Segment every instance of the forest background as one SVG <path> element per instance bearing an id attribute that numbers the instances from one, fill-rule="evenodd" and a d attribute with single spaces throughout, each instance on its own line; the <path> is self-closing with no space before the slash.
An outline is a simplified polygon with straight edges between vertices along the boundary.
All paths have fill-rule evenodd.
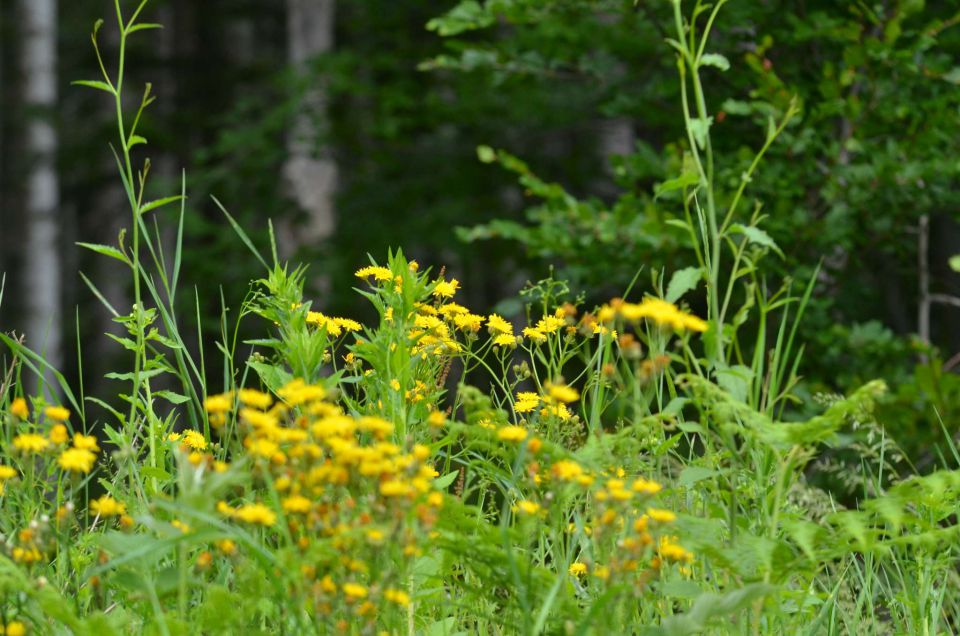
<path id="1" fill-rule="evenodd" d="M 128 51 L 132 87 L 153 80 L 161 100 L 142 122 L 156 198 L 179 192 L 182 169 L 190 192 L 184 229 L 183 288 L 201 300 L 200 317 L 238 307 L 260 272 L 210 196 L 217 196 L 264 250 L 269 218 L 276 226 L 281 256 L 309 263 L 309 287 L 318 307 L 341 316 L 366 317 L 352 289 L 352 270 L 392 247 L 463 280 L 467 303 L 517 314 L 522 284 L 555 273 L 594 301 L 621 294 L 638 273 L 640 289 L 648 289 L 652 269 L 680 270 L 693 264 L 685 233 L 673 221 L 674 202 L 661 209 L 658 186 L 682 173 L 683 122 L 675 115 L 680 99 L 674 54 L 663 43 L 671 28 L 670 2 L 619 0 L 509 0 L 424 2 L 417 0 L 166 0 L 152 7 L 163 34 Z M 921 470 L 934 462 L 932 443 L 957 430 L 960 416 L 960 280 L 950 261 L 960 250 L 957 178 L 960 167 L 960 11 L 954 1 L 731 1 L 711 45 L 718 55 L 710 72 L 713 144 L 729 158 L 720 182 L 736 184 L 762 140 L 762 126 L 795 98 L 801 110 L 769 150 L 750 187 L 780 256 L 775 268 L 794 277 L 798 290 L 817 277 L 800 336 L 807 348 L 798 395 L 848 392 L 873 377 L 884 377 L 892 388 L 877 417 Z M 75 244 L 114 244 L 129 212 L 105 140 L 116 131 L 103 95 L 69 83 L 99 74 L 89 43 L 90 15 L 109 15 L 113 3 L 102 0 L 0 0 L 0 270 L 5 276 L 0 326 L 17 331 L 76 383 L 82 366 L 86 391 L 98 395 L 121 350 L 99 334 L 122 330 L 83 280 L 92 279 L 110 305 L 129 307 L 132 291 L 114 263 Z M 221 332 L 217 320 L 201 325 L 211 342 Z M 117 44 L 107 32 L 100 39 L 108 60 Z"/>

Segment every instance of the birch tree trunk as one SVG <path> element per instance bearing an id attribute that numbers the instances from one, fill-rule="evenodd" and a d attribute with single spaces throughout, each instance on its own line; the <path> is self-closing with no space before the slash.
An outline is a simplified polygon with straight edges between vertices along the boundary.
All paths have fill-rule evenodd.
<path id="1" fill-rule="evenodd" d="M 57 99 L 57 0 L 20 0 L 23 46 L 22 52 L 23 98 L 27 113 L 25 136 L 25 157 L 29 167 L 26 174 L 24 206 L 25 222 L 23 281 L 28 344 L 44 353 L 46 360 L 57 369 L 62 362 L 61 327 L 62 320 L 61 299 L 61 264 L 58 227 L 59 181 L 56 166 L 58 139 L 54 121 Z"/>
<path id="2" fill-rule="evenodd" d="M 326 116 L 327 95 L 323 84 L 318 84 L 307 91 L 288 137 L 287 144 L 289 156 L 283 170 L 284 176 L 293 198 L 308 215 L 307 226 L 295 229 L 287 224 L 281 237 L 283 250 L 288 256 L 300 245 L 319 241 L 331 235 L 335 227 L 334 198 L 337 180 L 337 166 L 332 157 L 320 147 L 318 141 Z M 299 71 L 306 71 L 309 60 L 333 48 L 334 38 L 335 0 L 287 0 L 288 61 Z"/>

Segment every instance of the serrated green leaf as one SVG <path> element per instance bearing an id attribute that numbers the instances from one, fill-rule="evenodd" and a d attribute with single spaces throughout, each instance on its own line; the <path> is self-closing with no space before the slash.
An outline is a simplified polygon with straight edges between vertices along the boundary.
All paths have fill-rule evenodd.
<path id="1" fill-rule="evenodd" d="M 674 272 L 668 286 L 665 298 L 669 302 L 674 303 L 682 297 L 683 295 L 697 287 L 702 277 L 702 270 L 698 267 L 688 267 Z"/>
<path id="2" fill-rule="evenodd" d="M 771 249 L 783 258 L 783 253 L 779 247 L 771 237 L 763 230 L 755 226 L 745 226 L 741 224 L 732 224 L 729 229 L 730 233 L 744 235 L 750 243 L 760 245 Z"/>

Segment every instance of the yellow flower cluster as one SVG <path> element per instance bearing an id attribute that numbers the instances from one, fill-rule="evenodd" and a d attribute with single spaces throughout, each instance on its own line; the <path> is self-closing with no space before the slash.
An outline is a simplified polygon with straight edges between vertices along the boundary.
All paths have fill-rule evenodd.
<path id="1" fill-rule="evenodd" d="M 278 401 L 272 404 L 261 398 L 242 400 L 237 412 L 243 444 L 255 467 L 253 473 L 269 479 L 279 497 L 260 501 L 220 501 L 216 510 L 229 520 L 262 528 L 268 533 L 284 523 L 302 552 L 303 574 L 311 583 L 318 616 L 374 617 L 380 605 L 405 607 L 411 601 L 404 591 L 367 580 L 384 545 L 402 544 L 405 557 L 416 558 L 443 503 L 443 495 L 432 486 L 437 473 L 428 462 L 432 454 L 428 447 L 415 444 L 406 449 L 393 442 L 394 424 L 374 415 L 352 416 L 327 399 L 327 392 L 321 387 L 295 380 L 277 391 Z M 327 548 L 312 553 L 311 547 L 319 538 L 332 542 L 334 553 Z M 215 409 L 227 402 L 213 402 Z"/>
<path id="2" fill-rule="evenodd" d="M 362 325 L 358 322 L 351 319 L 338 317 L 328 317 L 320 312 L 308 311 L 306 322 L 316 326 L 321 329 L 325 328 L 328 336 L 334 338 L 338 338 L 345 332 L 357 332 L 362 330 Z"/>
<path id="3" fill-rule="evenodd" d="M 618 318 L 635 323 L 645 319 L 661 326 L 670 328 L 676 331 L 681 331 L 685 330 L 703 332 L 707 330 L 708 324 L 698 317 L 681 310 L 674 304 L 661 299 L 648 297 L 638 304 L 630 303 L 620 299 L 613 299 L 599 310 L 597 317 L 600 322 L 609 324 Z"/>

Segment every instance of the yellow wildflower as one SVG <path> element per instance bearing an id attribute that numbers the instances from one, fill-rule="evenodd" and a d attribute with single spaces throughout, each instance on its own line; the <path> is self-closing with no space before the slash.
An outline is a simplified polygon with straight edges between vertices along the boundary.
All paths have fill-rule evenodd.
<path id="1" fill-rule="evenodd" d="M 660 484 L 654 481 L 638 478 L 632 484 L 631 489 L 635 492 L 650 495 L 658 493 L 663 488 Z"/>
<path id="2" fill-rule="evenodd" d="M 556 385 L 549 383 L 546 386 L 548 396 L 553 400 L 564 403 L 570 403 L 579 399 L 579 393 L 575 388 L 560 384 L 561 385 Z"/>
<path id="3" fill-rule="evenodd" d="M 299 495 L 293 495 L 282 500 L 281 505 L 285 513 L 304 514 L 310 511 L 311 505 L 310 500 L 303 496 Z"/>
<path id="4" fill-rule="evenodd" d="M 47 418 L 56 421 L 65 421 L 69 419 L 71 414 L 69 410 L 63 407 L 57 406 L 49 406 L 44 409 L 44 413 Z"/>
<path id="5" fill-rule="evenodd" d="M 657 508 L 647 508 L 647 514 L 650 519 L 659 523 L 670 523 L 676 520 L 676 514 L 671 511 Z"/>
<path id="6" fill-rule="evenodd" d="M 13 400 L 10 406 L 10 413 L 19 418 L 25 421 L 29 416 L 29 411 L 25 398 L 20 397 Z"/>
<path id="7" fill-rule="evenodd" d="M 527 338 L 536 343 L 541 343 L 546 341 L 547 337 L 545 333 L 538 328 L 530 327 L 525 327 L 523 330 L 523 336 Z"/>
<path id="8" fill-rule="evenodd" d="M 5 636 L 24 636 L 27 632 L 25 624 L 19 621 L 14 620 L 7 623 L 5 631 Z"/>
<path id="9" fill-rule="evenodd" d="M 96 461 L 96 455 L 89 450 L 77 448 L 70 448 L 61 453 L 57 461 L 60 467 L 64 470 L 72 472 L 80 472 L 85 474 L 91 471 Z"/>
<path id="10" fill-rule="evenodd" d="M 209 396 L 204 401 L 204 408 L 209 413 L 225 413 L 231 410 L 233 406 L 233 401 L 231 396 L 227 394 L 221 394 L 219 395 Z"/>
<path id="11" fill-rule="evenodd" d="M 378 281 L 387 281 L 392 280 L 393 276 L 392 272 L 388 268 L 380 266 L 368 266 L 360 269 L 355 272 L 355 276 L 359 278 L 367 278 L 372 277 Z"/>
<path id="12" fill-rule="evenodd" d="M 57 445 L 66 443 L 69 438 L 69 432 L 64 424 L 56 424 L 50 429 L 49 438 L 52 443 Z"/>
<path id="13" fill-rule="evenodd" d="M 494 337 L 493 340 L 493 344 L 497 346 L 516 347 L 518 343 L 517 344 L 517 339 L 514 335 L 502 334 Z"/>
<path id="14" fill-rule="evenodd" d="M 521 442 L 528 436 L 528 432 L 524 427 L 518 426 L 506 426 L 501 428 L 500 428 L 497 434 L 498 438 L 503 441 L 517 442 Z"/>
<path id="15" fill-rule="evenodd" d="M 357 600 L 366 598 L 368 594 L 368 590 L 365 586 L 355 583 L 349 582 L 342 585 L 342 590 L 349 600 Z"/>
<path id="16" fill-rule="evenodd" d="M 106 517 L 118 516 L 126 514 L 126 507 L 124 503 L 119 502 L 109 495 L 102 495 L 99 499 L 91 501 L 89 507 L 90 514 Z"/>
<path id="17" fill-rule="evenodd" d="M 271 395 L 255 389 L 245 388 L 238 391 L 238 398 L 242 404 L 263 410 L 267 409 L 271 406 L 273 399 Z"/>
<path id="18" fill-rule="evenodd" d="M 568 573 L 572 576 L 578 577 L 586 574 L 588 568 L 586 564 L 581 562 L 575 562 L 571 563 L 568 569 Z"/>
<path id="19" fill-rule="evenodd" d="M 244 504 L 232 512 L 232 516 L 240 521 L 251 524 L 257 524 L 265 526 L 273 526 L 276 522 L 276 515 L 271 509 L 260 503 Z"/>
<path id="20" fill-rule="evenodd" d="M 552 465 L 551 472 L 554 478 L 563 481 L 574 481 L 584 475 L 584 470 L 577 462 L 570 460 L 559 460 Z"/>
<path id="21" fill-rule="evenodd" d="M 514 506 L 514 510 L 523 514 L 530 515 L 535 515 L 539 513 L 541 509 L 540 505 L 538 503 L 527 500 L 521 500 Z"/>
<path id="22" fill-rule="evenodd" d="M 445 281 L 441 279 L 436 281 L 432 293 L 433 296 L 441 298 L 452 298 L 458 289 L 459 287 L 459 282 L 456 278 L 449 281 Z"/>
<path id="23" fill-rule="evenodd" d="M 531 392 L 518 392 L 516 395 L 516 401 L 514 405 L 514 410 L 518 413 L 525 413 L 530 412 L 536 409 L 540 402 L 540 398 L 538 394 Z"/>
<path id="24" fill-rule="evenodd" d="M 395 603 L 403 607 L 407 607 L 410 603 L 410 597 L 405 591 L 389 588 L 384 591 L 384 598 L 388 601 Z"/>
<path id="25" fill-rule="evenodd" d="M 73 446 L 78 449 L 96 452 L 100 450 L 97 442 L 97 438 L 94 436 L 83 435 L 79 433 L 75 433 L 73 440 Z"/>
<path id="26" fill-rule="evenodd" d="M 17 436 L 13 439 L 13 447 L 17 450 L 28 454 L 35 453 L 40 453 L 49 447 L 50 441 L 41 435 L 30 433 L 25 433 Z"/>
<path id="27" fill-rule="evenodd" d="M 491 314 L 487 320 L 487 327 L 491 334 L 513 335 L 513 325 L 502 317 L 496 314 Z"/>
<path id="28" fill-rule="evenodd" d="M 17 476 L 17 471 L 13 467 L 4 465 L 0 465 L 0 482 L 5 481 L 3 480 L 11 479 Z"/>

